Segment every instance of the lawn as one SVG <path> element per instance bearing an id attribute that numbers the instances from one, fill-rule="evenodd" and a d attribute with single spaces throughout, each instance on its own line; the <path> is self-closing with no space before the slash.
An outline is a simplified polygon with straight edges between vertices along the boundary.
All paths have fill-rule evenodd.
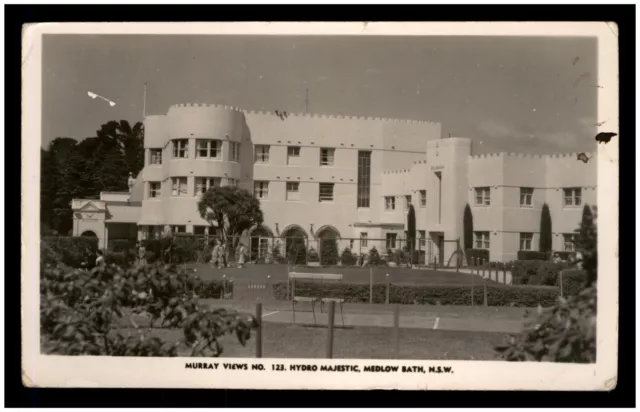
<path id="1" fill-rule="evenodd" d="M 504 342 L 508 335 L 497 333 L 446 331 L 424 329 L 400 329 L 400 359 L 425 360 L 498 360 L 494 347 Z M 322 327 L 308 327 L 299 325 L 263 323 L 263 358 L 325 358 L 327 329 Z M 355 328 L 335 328 L 334 333 L 334 358 L 349 359 L 395 359 L 392 329 L 375 327 L 357 327 Z M 221 342 L 224 347 L 223 357 L 255 357 L 255 334 L 244 348 L 234 336 L 225 336 Z M 153 334 L 171 341 L 177 341 L 182 339 L 181 329 L 164 330 L 153 330 Z M 185 348 L 180 348 L 181 355 L 185 356 L 190 352 Z"/>
<path id="2" fill-rule="evenodd" d="M 386 283 L 388 279 L 391 283 L 400 285 L 425 285 L 429 284 L 446 285 L 450 284 L 463 285 L 479 284 L 483 281 L 477 276 L 453 271 L 440 271 L 428 269 L 393 268 L 385 267 L 373 268 L 373 280 L 375 284 Z M 243 268 L 227 268 L 221 269 L 213 268 L 207 264 L 193 264 L 186 265 L 193 269 L 197 269 L 197 275 L 206 280 L 219 279 L 225 274 L 228 279 L 247 280 L 266 280 L 267 276 L 271 276 L 271 282 L 287 281 L 287 266 L 276 264 L 250 264 Z M 341 267 L 326 268 L 304 267 L 293 267 L 290 271 L 309 273 L 338 273 L 344 275 L 343 281 L 350 283 L 368 284 L 370 280 L 370 268 Z"/>

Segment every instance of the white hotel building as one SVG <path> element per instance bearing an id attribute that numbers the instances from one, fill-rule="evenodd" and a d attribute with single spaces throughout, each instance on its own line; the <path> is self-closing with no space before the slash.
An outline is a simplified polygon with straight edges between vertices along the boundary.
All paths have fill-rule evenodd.
<path id="1" fill-rule="evenodd" d="M 440 123 L 392 119 L 245 111 L 234 107 L 200 104 L 178 104 L 171 107 L 166 115 L 146 116 L 145 121 L 145 166 L 135 179 L 130 193 L 100 193 L 100 200 L 74 199 L 74 235 L 96 235 L 105 248 L 109 239 L 132 237 L 142 239 L 167 231 L 204 234 L 209 224 L 199 216 L 196 205 L 198 194 L 210 186 L 235 185 L 253 192 L 260 199 L 265 221 L 259 233 L 285 238 L 294 230 L 302 231 L 310 241 L 330 235 L 343 239 L 356 239 L 355 251 L 381 245 L 367 239 L 385 239 L 390 246 L 405 237 L 407 201 L 415 205 L 417 234 L 431 258 L 446 263 L 455 248 L 455 243 L 442 241 L 462 239 L 464 207 L 470 204 L 474 219 L 474 247 L 490 249 L 491 261 L 514 260 L 519 249 L 537 250 L 542 204 L 548 203 L 551 213 L 554 251 L 571 248 L 570 236 L 580 223 L 583 204 L 596 204 L 596 158 L 586 162 L 577 160 L 577 154 L 531 155 L 508 153 L 474 155 L 470 138 L 442 138 Z"/>

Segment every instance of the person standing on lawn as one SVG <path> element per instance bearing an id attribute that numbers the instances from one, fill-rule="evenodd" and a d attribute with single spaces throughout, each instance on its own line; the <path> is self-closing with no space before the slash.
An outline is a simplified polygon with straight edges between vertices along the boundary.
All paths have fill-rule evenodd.
<path id="1" fill-rule="evenodd" d="M 241 268 L 242 268 L 245 262 L 245 257 L 246 251 L 245 247 L 241 241 L 239 244 L 239 248 L 238 267 Z"/>
<path id="2" fill-rule="evenodd" d="M 219 248 L 220 250 L 219 240 L 216 239 L 214 242 L 214 246 L 212 250 L 211 261 L 212 268 L 219 267 Z"/>
<path id="3" fill-rule="evenodd" d="M 106 263 L 103 255 L 103 252 L 100 250 L 97 251 L 97 256 L 95 264 L 96 267 L 104 267 Z"/>
<path id="4" fill-rule="evenodd" d="M 219 248 L 219 267 L 223 267 L 226 268 L 227 266 L 227 261 L 226 254 L 227 250 L 226 248 L 226 244 L 223 240 Z"/>
<path id="5" fill-rule="evenodd" d="M 147 264 L 146 259 L 146 249 L 144 245 L 140 242 L 136 242 L 136 248 L 138 260 L 138 265 L 140 266 L 144 266 Z"/>

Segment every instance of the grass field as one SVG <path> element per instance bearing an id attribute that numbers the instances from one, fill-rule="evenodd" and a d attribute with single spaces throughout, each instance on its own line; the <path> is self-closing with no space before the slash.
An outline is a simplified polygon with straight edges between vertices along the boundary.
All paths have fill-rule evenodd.
<path id="1" fill-rule="evenodd" d="M 418 269 L 381 267 L 372 269 L 374 284 L 387 283 L 387 279 L 394 284 L 403 285 L 425 285 L 430 284 L 445 285 L 449 284 L 462 285 L 480 284 L 481 280 L 478 276 L 452 271 L 440 271 L 429 269 Z M 287 266 L 272 264 L 250 264 L 243 268 L 227 268 L 221 269 L 213 268 L 207 264 L 194 264 L 187 264 L 188 268 L 197 269 L 196 274 L 206 280 L 221 279 L 224 274 L 228 279 L 247 280 L 266 280 L 267 276 L 271 276 L 271 282 L 287 281 Z M 290 271 L 309 273 L 338 273 L 344 275 L 343 282 L 366 284 L 370 283 L 370 268 L 339 268 L 291 267 Z"/>
<path id="2" fill-rule="evenodd" d="M 400 329 L 399 359 L 428 360 L 499 360 L 493 348 L 507 340 L 507 334 L 495 333 L 447 331 L 434 330 Z M 263 358 L 325 358 L 326 350 L 327 329 L 274 323 L 264 323 L 263 336 Z M 359 327 L 351 329 L 335 328 L 334 333 L 334 347 L 333 358 L 348 359 L 394 359 L 395 355 L 391 329 L 375 327 Z M 225 348 L 222 357 L 255 357 L 255 334 L 244 348 L 234 336 L 226 336 L 221 342 Z M 172 330 L 153 330 L 153 334 L 172 341 L 182 340 L 182 331 L 178 329 Z M 186 348 L 180 348 L 181 355 L 186 356 L 190 351 Z"/>

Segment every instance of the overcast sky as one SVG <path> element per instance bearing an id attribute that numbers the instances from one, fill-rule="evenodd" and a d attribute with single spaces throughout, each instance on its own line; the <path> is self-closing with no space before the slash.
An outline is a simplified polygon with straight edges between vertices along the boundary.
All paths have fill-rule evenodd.
<path id="1" fill-rule="evenodd" d="M 475 153 L 503 151 L 534 153 L 577 152 L 595 150 L 597 89 L 597 52 L 595 39 L 581 38 L 413 37 L 359 37 L 147 36 L 47 35 L 44 40 L 43 59 L 43 144 L 62 136 L 80 139 L 95 135 L 101 124 L 111 120 L 142 121 L 143 84 L 148 83 L 146 114 L 165 114 L 171 104 L 191 102 L 226 104 L 248 109 L 304 111 L 305 89 L 309 88 L 309 112 L 438 121 L 442 123 L 443 136 L 472 137 Z M 115 107 L 87 96 L 88 90 L 116 101 Z"/>

